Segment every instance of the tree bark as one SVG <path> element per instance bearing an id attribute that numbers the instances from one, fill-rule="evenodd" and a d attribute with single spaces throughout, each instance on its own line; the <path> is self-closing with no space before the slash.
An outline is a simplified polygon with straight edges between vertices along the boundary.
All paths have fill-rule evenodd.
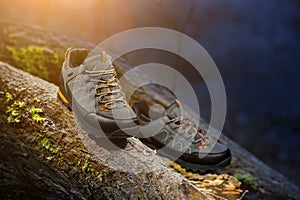
<path id="1" fill-rule="evenodd" d="M 0 91 L 2 91 L 1 112 L 1 181 L 1 195 L 6 198 L 67 199 L 110 199 L 144 199 L 213 199 L 194 187 L 191 183 L 168 167 L 153 151 L 143 145 L 137 139 L 131 138 L 126 149 L 110 152 L 94 144 L 81 129 L 76 127 L 73 114 L 57 102 L 56 95 L 57 87 L 1 62 L 0 67 Z M 13 106 L 14 101 L 27 103 L 23 109 L 15 108 L 19 114 L 20 122 L 7 123 L 7 106 Z M 31 107 L 40 108 L 44 111 L 40 115 L 46 119 L 43 125 L 32 119 L 28 111 Z M 11 94 L 13 98 L 7 98 L 6 94 Z"/>

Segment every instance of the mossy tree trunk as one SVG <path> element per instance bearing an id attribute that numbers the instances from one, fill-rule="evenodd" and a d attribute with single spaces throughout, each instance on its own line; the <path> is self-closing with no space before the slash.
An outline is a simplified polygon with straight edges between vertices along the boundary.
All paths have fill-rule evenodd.
<path id="1" fill-rule="evenodd" d="M 75 125 L 74 116 L 56 100 L 57 87 L 54 85 L 16 69 L 4 63 L 0 63 L 1 118 L 1 174 L 1 195 L 6 199 L 14 198 L 43 199 L 124 199 L 128 198 L 135 199 L 210 199 L 210 197 L 195 188 L 192 184 L 170 168 L 148 148 L 143 145 L 137 139 L 131 138 L 125 150 L 121 150 L 110 152 L 94 144 L 79 127 Z"/>

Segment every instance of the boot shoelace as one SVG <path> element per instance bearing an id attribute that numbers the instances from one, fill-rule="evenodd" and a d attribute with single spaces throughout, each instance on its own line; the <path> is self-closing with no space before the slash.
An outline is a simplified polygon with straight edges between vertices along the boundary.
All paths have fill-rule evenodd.
<path id="1" fill-rule="evenodd" d="M 199 146 L 200 150 L 202 148 L 206 148 L 210 138 L 210 136 L 206 136 L 206 133 L 202 130 L 198 130 L 194 123 L 187 118 L 185 117 L 177 117 L 172 119 L 166 124 L 175 124 L 175 129 L 177 129 L 179 134 L 181 134 L 185 136 L 185 137 L 189 139 L 193 138 L 193 139 L 192 143 L 195 144 L 200 143 Z"/>
<path id="2" fill-rule="evenodd" d="M 90 77 L 90 81 L 94 83 L 95 83 L 95 95 L 98 99 L 99 105 L 101 105 L 99 109 L 100 110 L 109 110 L 115 108 L 119 106 L 129 106 L 127 102 L 126 101 L 124 92 L 121 89 L 121 85 L 120 87 L 119 81 L 116 76 L 116 73 L 114 69 L 108 69 L 110 70 L 106 70 L 94 72 L 87 71 Z M 99 77 L 96 80 L 95 77 Z"/>

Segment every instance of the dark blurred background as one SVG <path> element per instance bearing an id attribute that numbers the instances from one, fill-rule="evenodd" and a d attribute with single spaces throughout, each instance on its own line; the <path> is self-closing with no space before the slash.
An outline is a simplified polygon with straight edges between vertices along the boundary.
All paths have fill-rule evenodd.
<path id="1" fill-rule="evenodd" d="M 227 118 L 223 132 L 271 166 L 287 176 L 300 186 L 299 170 L 300 166 L 300 88 L 300 39 L 300 2 L 296 0 L 278 0 L 266 1 L 254 0 L 250 1 L 230 0 L 194 0 L 68 0 L 12 0 L 8 1 L 0 0 L 0 19 L 13 22 L 42 26 L 52 31 L 78 37 L 96 44 L 116 33 L 136 27 L 154 26 L 171 28 L 183 32 L 195 39 L 206 49 L 218 66 L 225 84 L 228 101 Z M 192 81 L 201 99 L 201 113 L 208 121 L 210 116 L 210 100 L 203 82 L 199 79 Z"/>

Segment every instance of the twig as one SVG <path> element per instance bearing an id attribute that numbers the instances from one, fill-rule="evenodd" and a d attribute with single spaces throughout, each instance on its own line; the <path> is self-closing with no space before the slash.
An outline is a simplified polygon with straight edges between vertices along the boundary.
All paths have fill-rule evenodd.
<path id="1" fill-rule="evenodd" d="M 250 191 L 246 190 L 245 190 L 239 199 L 236 200 L 242 200 L 243 198 L 246 194 L 247 193 Z"/>

